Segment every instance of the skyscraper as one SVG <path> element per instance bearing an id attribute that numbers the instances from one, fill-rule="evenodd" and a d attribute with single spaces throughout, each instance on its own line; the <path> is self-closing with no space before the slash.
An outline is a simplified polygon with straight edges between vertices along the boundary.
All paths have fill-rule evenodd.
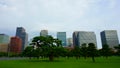
<path id="1" fill-rule="evenodd" d="M 102 46 L 106 44 L 110 47 L 109 48 L 115 49 L 114 48 L 114 47 L 119 45 L 119 42 L 117 32 L 116 30 L 105 30 L 101 32 L 101 36 Z"/>
<path id="2" fill-rule="evenodd" d="M 10 52 L 19 54 L 23 51 L 21 51 L 22 45 L 22 40 L 18 37 L 11 37 L 10 46 L 9 45 L 10 49 L 9 48 Z"/>
<path id="3" fill-rule="evenodd" d="M 48 30 L 41 30 L 40 35 L 40 36 L 44 36 L 44 37 L 48 36 Z"/>
<path id="4" fill-rule="evenodd" d="M 66 32 L 57 32 L 57 38 L 62 41 L 62 46 L 66 46 Z"/>
<path id="5" fill-rule="evenodd" d="M 26 33 L 24 28 L 22 27 L 17 27 L 16 34 L 17 37 L 21 38 L 22 42 L 22 50 L 21 48 L 22 52 L 28 44 L 27 45 L 28 41 L 28 34 Z"/>
<path id="6" fill-rule="evenodd" d="M 97 48 L 96 36 L 94 32 L 84 31 L 76 31 L 78 32 L 74 32 L 73 35 L 73 41 L 75 45 L 73 46 L 81 46 L 83 44 L 87 44 L 88 45 L 90 43 L 94 43 L 96 46 Z"/>
<path id="7" fill-rule="evenodd" d="M 94 32 L 84 31 L 80 31 L 78 36 L 79 38 L 78 37 L 79 41 L 78 40 L 79 44 L 80 45 L 81 45 L 85 43 L 88 45 L 90 43 L 94 43 L 97 48 L 96 36 Z"/>
<path id="8" fill-rule="evenodd" d="M 73 47 L 73 39 L 72 38 L 68 38 L 67 40 L 67 44 L 69 47 Z"/>
<path id="9" fill-rule="evenodd" d="M 74 33 L 73 31 L 73 46 L 79 46 L 78 42 L 79 40 L 78 39 L 79 31 L 75 31 Z"/>
<path id="10" fill-rule="evenodd" d="M 9 36 L 5 34 L 0 34 L 0 44 L 6 44 L 7 43 L 8 45 L 10 38 L 9 40 Z"/>

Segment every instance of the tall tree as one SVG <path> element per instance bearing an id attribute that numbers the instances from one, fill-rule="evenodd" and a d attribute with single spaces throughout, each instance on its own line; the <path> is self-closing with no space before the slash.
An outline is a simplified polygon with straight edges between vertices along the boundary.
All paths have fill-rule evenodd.
<path id="1" fill-rule="evenodd" d="M 28 48 L 27 46 L 23 52 L 23 56 L 29 57 L 30 60 L 32 56 L 33 58 L 33 50 L 34 50 L 33 46 L 28 46 Z"/>
<path id="2" fill-rule="evenodd" d="M 117 51 L 116 53 L 119 57 L 120 55 L 120 43 L 119 45 L 114 47 Z"/>
<path id="3" fill-rule="evenodd" d="M 81 52 L 80 51 L 80 47 L 77 46 L 76 45 L 72 51 L 73 55 L 77 58 L 76 59 L 80 58 Z"/>
<path id="4" fill-rule="evenodd" d="M 60 54 L 56 52 L 59 52 L 55 50 L 59 49 L 57 48 L 60 47 L 61 43 L 58 39 L 55 39 L 51 36 L 45 36 L 47 37 L 40 36 L 36 36 L 38 37 L 34 37 L 32 43 L 34 43 L 37 48 L 41 49 L 42 52 L 44 56 L 48 56 L 50 61 L 53 61 L 55 56 L 58 54 L 58 55 Z"/>
<path id="5" fill-rule="evenodd" d="M 95 62 L 95 58 L 97 49 L 96 48 L 94 43 L 89 43 L 88 46 L 89 44 L 88 49 L 88 53 L 90 57 L 91 57 L 93 62 Z"/>
<path id="6" fill-rule="evenodd" d="M 58 39 L 54 39 L 55 44 L 59 47 L 60 46 L 62 45 L 62 41 Z"/>
<path id="7" fill-rule="evenodd" d="M 110 49 L 108 45 L 106 44 L 104 44 L 102 48 L 102 55 L 107 58 L 108 58 L 109 55 L 110 57 Z"/>
<path id="8" fill-rule="evenodd" d="M 87 48 L 87 44 L 85 43 L 81 45 L 81 51 L 82 55 L 86 60 L 86 58 L 88 54 Z"/>

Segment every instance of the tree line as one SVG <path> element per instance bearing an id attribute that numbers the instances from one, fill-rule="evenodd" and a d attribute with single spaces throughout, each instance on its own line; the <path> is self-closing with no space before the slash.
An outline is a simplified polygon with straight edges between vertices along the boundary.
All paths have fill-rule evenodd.
<path id="1" fill-rule="evenodd" d="M 107 56 L 118 55 L 120 56 L 120 45 L 114 48 L 118 50 L 115 52 L 111 49 L 109 48 L 107 44 L 103 45 L 103 48 L 99 50 L 98 51 L 94 43 L 85 44 L 87 43 L 85 43 L 80 46 L 81 47 L 77 46 L 73 46 L 75 47 L 72 49 L 67 48 L 63 47 L 62 46 L 61 41 L 52 37 L 53 36 L 45 36 L 47 37 L 41 36 L 36 36 L 38 37 L 34 37 L 32 41 L 31 46 L 26 47 L 26 48 L 23 53 L 22 55 L 30 58 L 31 59 L 33 57 L 35 57 L 39 59 L 41 56 L 41 58 L 45 58 L 48 57 L 51 62 L 52 60 L 53 62 L 54 58 L 58 57 L 56 58 L 63 57 L 68 57 L 66 58 L 72 57 L 76 57 L 76 59 L 80 59 L 78 58 L 83 57 L 86 59 L 87 57 L 91 57 L 94 63 L 95 61 L 95 57 L 103 56 L 107 58 L 109 57 Z"/>

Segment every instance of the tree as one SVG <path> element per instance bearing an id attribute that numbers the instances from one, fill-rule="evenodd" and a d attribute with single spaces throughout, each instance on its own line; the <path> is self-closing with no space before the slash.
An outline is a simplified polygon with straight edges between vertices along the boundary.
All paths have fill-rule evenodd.
<path id="1" fill-rule="evenodd" d="M 7 57 L 8 54 L 4 52 L 0 52 L 0 57 Z"/>
<path id="2" fill-rule="evenodd" d="M 33 58 L 33 46 L 28 46 L 28 48 L 27 46 L 23 52 L 23 56 L 29 57 L 30 60 L 32 56 Z"/>
<path id="3" fill-rule="evenodd" d="M 51 36 L 45 36 L 47 37 L 41 36 L 36 36 L 38 37 L 34 37 L 32 41 L 32 42 L 37 48 L 42 49 L 39 51 L 42 51 L 42 56 L 50 57 L 48 58 L 50 59 L 48 60 L 53 61 L 55 56 L 60 54 L 56 52 L 59 52 L 56 50 L 60 49 L 57 47 L 61 47 L 61 41 L 60 41 L 57 39 L 55 39 Z"/>
<path id="4" fill-rule="evenodd" d="M 62 41 L 58 39 L 54 39 L 54 41 L 58 47 L 62 45 Z"/>
<path id="5" fill-rule="evenodd" d="M 39 48 L 35 48 L 37 49 L 33 49 L 32 52 L 33 57 L 36 57 L 38 60 L 41 55 L 41 49 Z"/>
<path id="6" fill-rule="evenodd" d="M 97 49 L 96 48 L 94 43 L 89 43 L 88 46 L 89 44 L 88 49 L 88 53 L 90 57 L 91 57 L 93 62 L 95 62 L 95 57 Z"/>
<path id="7" fill-rule="evenodd" d="M 114 47 L 117 51 L 116 54 L 116 55 L 120 56 L 120 43 L 119 45 Z"/>
<path id="8" fill-rule="evenodd" d="M 69 60 L 69 56 L 70 58 L 72 56 L 72 52 L 71 51 L 73 50 L 67 49 L 66 50 L 66 55 Z"/>
<path id="9" fill-rule="evenodd" d="M 86 43 L 85 43 L 81 45 L 81 51 L 82 55 L 86 60 L 86 58 L 88 54 L 88 50 L 87 52 L 88 49 Z"/>
<path id="10" fill-rule="evenodd" d="M 80 53 L 80 48 L 77 46 L 76 45 L 72 51 L 73 55 L 77 58 L 76 59 L 80 58 L 81 52 Z"/>
<path id="11" fill-rule="evenodd" d="M 108 45 L 106 44 L 104 44 L 101 51 L 102 51 L 102 56 L 106 57 L 107 59 L 109 55 L 110 57 L 110 49 Z"/>

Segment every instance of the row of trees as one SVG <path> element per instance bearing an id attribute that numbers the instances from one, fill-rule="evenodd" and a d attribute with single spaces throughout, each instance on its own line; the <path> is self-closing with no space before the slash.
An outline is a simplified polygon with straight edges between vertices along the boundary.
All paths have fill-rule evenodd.
<path id="1" fill-rule="evenodd" d="M 34 37 L 32 41 L 31 46 L 29 46 L 24 50 L 23 55 L 24 56 L 26 56 L 30 58 L 31 59 L 33 57 L 35 57 L 39 59 L 39 57 L 45 58 L 43 57 L 48 57 L 50 61 L 53 61 L 55 57 L 61 57 L 59 56 L 65 57 L 69 57 L 67 58 L 72 57 L 74 57 L 72 56 L 76 57 L 76 59 L 80 58 L 82 56 L 86 59 L 87 57 L 91 57 L 94 63 L 95 61 L 95 57 L 97 56 L 101 56 L 101 55 L 106 57 L 106 58 L 112 54 L 112 52 L 110 48 L 109 49 L 108 45 L 104 45 L 102 49 L 101 50 L 97 50 L 95 46 L 95 44 L 91 43 L 88 44 L 88 46 L 85 44 L 84 43 L 81 47 L 77 47 L 77 46 L 72 49 L 63 48 L 61 45 L 61 41 L 57 39 L 55 39 L 51 36 L 44 37 L 42 36 L 36 36 L 38 37 Z M 119 47 L 116 47 L 116 49 L 120 49 Z M 118 54 L 120 51 L 120 50 L 117 51 L 119 51 Z"/>

